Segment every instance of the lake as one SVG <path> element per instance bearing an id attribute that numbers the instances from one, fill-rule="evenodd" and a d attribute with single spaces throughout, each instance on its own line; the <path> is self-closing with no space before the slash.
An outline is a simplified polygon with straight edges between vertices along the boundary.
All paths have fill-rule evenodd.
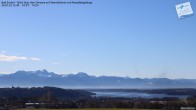
<path id="1" fill-rule="evenodd" d="M 120 97 L 131 98 L 135 97 L 148 98 L 157 98 L 172 97 L 182 98 L 186 98 L 189 96 L 187 95 L 174 95 L 160 94 L 154 94 L 144 93 L 130 92 L 119 92 L 105 91 L 91 91 L 97 95 L 93 95 L 93 96 L 98 97 Z"/>

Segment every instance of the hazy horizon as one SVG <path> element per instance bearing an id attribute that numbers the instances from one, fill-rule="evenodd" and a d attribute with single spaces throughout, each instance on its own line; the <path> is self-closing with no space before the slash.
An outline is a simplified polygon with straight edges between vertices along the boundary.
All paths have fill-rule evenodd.
<path id="1" fill-rule="evenodd" d="M 80 73 L 84 73 L 90 76 L 100 77 L 104 76 L 109 77 L 118 77 L 131 78 L 135 78 L 146 79 L 161 78 L 176 79 L 194 79 L 195 81 L 196 78 L 186 78 L 182 77 L 180 78 L 176 78 L 162 77 L 135 77 L 127 76 L 123 76 L 119 74 L 120 75 L 104 75 L 106 74 L 98 75 L 94 75 L 86 72 L 82 72 L 70 73 L 60 74 L 62 73 L 57 73 L 50 71 L 45 70 L 47 69 L 40 69 L 42 70 L 37 70 L 31 71 L 33 70 L 26 70 L 28 71 L 24 70 L 19 70 L 14 72 L 6 73 L 0 73 L 0 77 L 2 75 L 6 75 L 15 74 L 15 73 L 23 71 L 28 72 L 33 72 L 42 71 L 46 71 L 50 73 L 53 73 L 59 75 L 64 75 L 62 76 L 66 75 L 64 76 L 68 75 L 72 75 L 70 74 L 76 75 Z"/>

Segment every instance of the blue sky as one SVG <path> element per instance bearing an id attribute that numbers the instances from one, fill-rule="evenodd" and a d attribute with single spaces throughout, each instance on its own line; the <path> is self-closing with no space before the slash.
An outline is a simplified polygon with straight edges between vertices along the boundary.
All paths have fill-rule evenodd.
<path id="1" fill-rule="evenodd" d="M 8 73 L 20 70 L 34 70 L 45 69 L 61 74 L 84 72 L 97 76 L 102 75 L 125 76 L 147 78 L 157 77 L 178 78 L 196 78 L 196 25 L 196 18 L 194 15 L 190 17 L 180 20 L 177 17 L 175 5 L 188 1 L 186 0 L 122 0 L 93 0 L 93 5 L 51 5 L 27 8 L 23 7 L 15 8 L 0 7 L 0 13 L 1 17 L 0 22 L 0 58 L 0 73 Z M 190 0 L 194 12 L 196 12 L 196 0 Z"/>

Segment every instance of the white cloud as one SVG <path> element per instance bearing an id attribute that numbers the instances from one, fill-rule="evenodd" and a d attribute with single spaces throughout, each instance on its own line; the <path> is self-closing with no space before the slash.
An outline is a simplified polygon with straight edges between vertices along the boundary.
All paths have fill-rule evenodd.
<path id="1" fill-rule="evenodd" d="M 0 72 L 0 74 L 10 74 L 14 72 L 6 72 L 2 71 L 4 72 Z"/>
<path id="2" fill-rule="evenodd" d="M 4 55 L 0 55 L 0 61 L 12 61 L 23 60 L 27 60 L 29 58 L 25 57 L 13 56 Z"/>
<path id="3" fill-rule="evenodd" d="M 22 56 L 16 56 L 8 55 L 0 54 L 0 61 L 5 61 L 9 62 L 23 60 L 29 60 L 36 61 L 40 61 L 40 59 L 38 58 L 33 57 L 33 58 Z"/>

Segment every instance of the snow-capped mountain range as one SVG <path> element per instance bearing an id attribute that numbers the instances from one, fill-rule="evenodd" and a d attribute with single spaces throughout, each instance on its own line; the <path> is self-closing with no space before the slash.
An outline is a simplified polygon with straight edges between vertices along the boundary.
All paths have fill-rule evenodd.
<path id="1" fill-rule="evenodd" d="M 13 86 L 28 87 L 47 86 L 51 86 L 67 88 L 195 88 L 196 86 L 196 79 L 178 79 L 158 78 L 147 78 L 143 79 L 139 78 L 121 77 L 109 76 L 99 76 L 99 77 L 88 75 L 87 73 L 81 72 L 74 74 L 62 75 L 56 74 L 52 72 L 48 72 L 47 70 L 39 70 L 37 71 L 18 71 L 14 73 L 10 74 L 6 74 L 0 75 L 0 86 L 3 87 L 9 87 Z"/>

